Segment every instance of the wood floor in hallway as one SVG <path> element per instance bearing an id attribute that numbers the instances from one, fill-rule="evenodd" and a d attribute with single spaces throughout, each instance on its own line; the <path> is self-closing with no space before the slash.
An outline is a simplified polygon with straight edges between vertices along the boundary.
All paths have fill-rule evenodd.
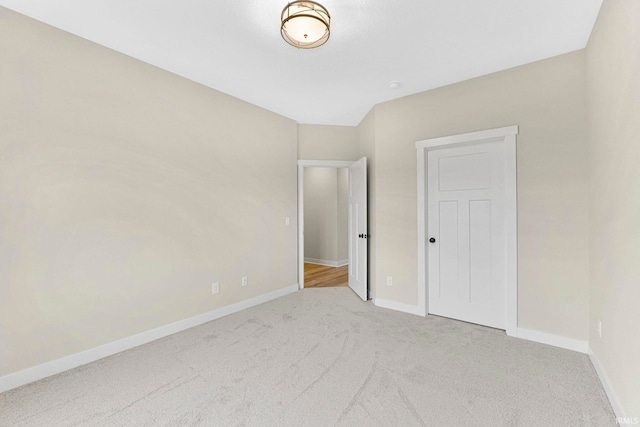
<path id="1" fill-rule="evenodd" d="M 344 287 L 348 286 L 348 265 L 340 267 L 331 267 L 308 263 L 304 263 L 304 268 L 304 284 L 305 288 L 314 287 Z"/>

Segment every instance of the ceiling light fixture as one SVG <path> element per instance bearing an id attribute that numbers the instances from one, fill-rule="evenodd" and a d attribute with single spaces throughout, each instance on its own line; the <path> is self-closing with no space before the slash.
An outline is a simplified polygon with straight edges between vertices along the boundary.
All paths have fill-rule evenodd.
<path id="1" fill-rule="evenodd" d="M 324 44 L 329 39 L 330 33 L 330 16 L 326 8 L 318 3 L 311 1 L 295 1 L 289 3 L 283 10 L 281 16 L 281 35 L 285 41 L 295 47 L 305 49 L 309 49 L 318 47 Z"/>

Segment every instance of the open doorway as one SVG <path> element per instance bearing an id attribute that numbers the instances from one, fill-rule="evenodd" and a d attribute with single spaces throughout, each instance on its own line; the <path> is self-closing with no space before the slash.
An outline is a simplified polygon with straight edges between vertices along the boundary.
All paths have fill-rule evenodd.
<path id="1" fill-rule="evenodd" d="M 304 172 L 304 195 L 303 199 L 304 209 L 304 287 L 331 287 L 348 286 L 348 171 L 346 167 L 305 167 Z"/>
<path id="2" fill-rule="evenodd" d="M 346 161 L 320 161 L 298 160 L 298 282 L 301 289 L 308 283 L 311 287 L 324 287 L 344 284 L 343 275 L 347 271 L 348 285 L 365 302 L 368 298 L 367 265 L 367 212 L 366 157 L 354 162 Z"/>

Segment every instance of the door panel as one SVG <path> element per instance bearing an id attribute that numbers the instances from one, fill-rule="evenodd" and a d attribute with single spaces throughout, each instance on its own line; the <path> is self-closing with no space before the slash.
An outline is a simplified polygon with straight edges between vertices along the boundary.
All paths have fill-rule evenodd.
<path id="1" fill-rule="evenodd" d="M 444 191 L 483 189 L 491 188 L 490 159 L 486 152 L 477 154 L 455 156 L 440 158 L 438 170 L 439 180 L 439 190 Z"/>
<path id="2" fill-rule="evenodd" d="M 459 288 L 458 263 L 459 242 L 458 241 L 458 201 L 444 201 L 439 203 L 440 231 L 440 261 L 439 265 L 440 269 L 439 295 L 444 298 L 452 298 L 461 293 Z"/>
<path id="3" fill-rule="evenodd" d="M 435 242 L 428 245 L 429 312 L 435 314 L 499 328 L 505 328 L 506 292 L 505 262 L 504 181 L 505 176 L 504 143 L 500 141 L 483 143 L 465 146 L 430 150 L 427 155 L 428 165 L 427 191 L 428 195 L 428 238 L 434 238 Z"/>
<path id="4" fill-rule="evenodd" d="M 471 303 L 490 304 L 491 302 L 490 297 L 492 292 L 491 285 L 491 255 L 492 251 L 491 244 L 491 200 L 470 200 L 469 220 L 470 224 L 469 253 L 470 283 L 469 288 L 470 292 L 469 299 Z"/>
<path id="5" fill-rule="evenodd" d="M 368 298 L 367 273 L 367 249 L 368 245 L 367 214 L 367 191 L 366 156 L 349 166 L 349 281 L 349 287 L 365 302 Z"/>

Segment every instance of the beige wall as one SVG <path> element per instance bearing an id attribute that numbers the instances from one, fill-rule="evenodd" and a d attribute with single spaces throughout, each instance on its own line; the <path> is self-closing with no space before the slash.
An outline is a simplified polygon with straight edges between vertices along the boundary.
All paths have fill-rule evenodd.
<path id="1" fill-rule="evenodd" d="M 296 283 L 296 146 L 297 126 L 295 122 L 14 13 L 0 7 L 0 271 L 0 376 L 288 286 Z M 211 296 L 211 282 L 220 280 L 220 294 Z M 249 276 L 249 287 L 239 285 L 242 275 Z M 286 215 L 292 218 L 291 226 L 285 226 Z"/>
<path id="2" fill-rule="evenodd" d="M 591 189 L 590 261 L 591 267 L 590 346 L 600 361 L 628 417 L 640 417 L 640 282 L 640 190 L 640 76 L 640 3 L 636 0 L 605 0 L 587 48 L 587 60 Z M 598 334 L 598 321 L 602 321 L 602 338 Z"/>
<path id="3" fill-rule="evenodd" d="M 375 106 L 375 283 L 382 284 L 385 276 L 394 276 L 394 286 L 376 286 L 376 297 L 417 306 L 416 153 L 415 142 L 419 140 L 511 125 L 519 125 L 518 146 L 518 173 L 519 327 L 586 341 L 588 337 L 588 193 L 585 88 L 585 52 L 579 51 L 381 104 Z"/>
<path id="4" fill-rule="evenodd" d="M 338 168 L 337 171 L 337 261 L 343 261 L 348 259 L 348 168 Z"/>
<path id="5" fill-rule="evenodd" d="M 357 127 L 347 126 L 317 125 L 305 124 L 298 124 L 298 159 L 311 160 L 357 160 L 359 156 L 357 141 Z"/>
<path id="6" fill-rule="evenodd" d="M 347 191 L 348 173 L 346 168 L 323 167 L 305 167 L 304 172 L 304 253 L 305 260 L 312 262 L 341 263 L 348 258 L 347 224 L 348 209 Z"/>
<path id="7" fill-rule="evenodd" d="M 337 172 L 336 168 L 314 167 L 304 168 L 304 254 L 305 260 L 336 262 L 337 258 Z"/>

